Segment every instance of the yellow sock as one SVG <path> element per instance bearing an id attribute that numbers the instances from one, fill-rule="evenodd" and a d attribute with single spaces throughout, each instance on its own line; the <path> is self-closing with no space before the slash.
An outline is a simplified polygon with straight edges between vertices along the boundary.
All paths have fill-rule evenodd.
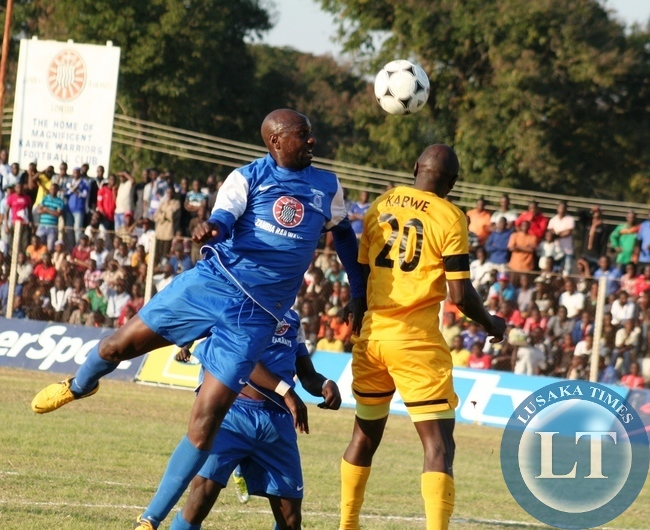
<path id="1" fill-rule="evenodd" d="M 449 525 L 449 521 L 453 511 L 455 496 L 455 488 L 453 479 L 449 474 L 438 472 L 426 472 L 421 475 L 421 487 L 422 495 L 424 500 L 427 524 L 427 530 L 447 530 Z"/>
<path id="2" fill-rule="evenodd" d="M 366 484 L 370 474 L 371 467 L 362 467 L 353 465 L 342 459 L 341 464 L 341 517 L 340 530 L 359 530 L 359 516 L 365 493 Z"/>

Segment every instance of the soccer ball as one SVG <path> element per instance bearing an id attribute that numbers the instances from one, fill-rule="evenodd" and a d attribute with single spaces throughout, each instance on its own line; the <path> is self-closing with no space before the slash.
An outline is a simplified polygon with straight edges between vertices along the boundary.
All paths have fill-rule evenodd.
<path id="1" fill-rule="evenodd" d="M 406 60 L 395 60 L 386 64 L 375 77 L 374 90 L 377 101 L 386 112 L 396 115 L 411 114 L 417 112 L 424 106 L 428 98 L 430 90 L 430 83 L 427 75 L 421 67 Z"/>

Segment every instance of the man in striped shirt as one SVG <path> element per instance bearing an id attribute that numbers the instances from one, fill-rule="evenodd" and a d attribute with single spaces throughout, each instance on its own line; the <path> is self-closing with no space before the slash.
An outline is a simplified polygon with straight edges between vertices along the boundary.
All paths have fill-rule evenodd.
<path id="1" fill-rule="evenodd" d="M 48 193 L 37 207 L 37 212 L 39 215 L 39 225 L 36 233 L 42 240 L 46 241 L 47 247 L 49 252 L 53 251 L 55 242 L 58 238 L 58 224 L 59 218 L 62 214 L 65 204 L 64 200 L 58 196 L 59 187 L 57 183 L 52 183 Z"/>

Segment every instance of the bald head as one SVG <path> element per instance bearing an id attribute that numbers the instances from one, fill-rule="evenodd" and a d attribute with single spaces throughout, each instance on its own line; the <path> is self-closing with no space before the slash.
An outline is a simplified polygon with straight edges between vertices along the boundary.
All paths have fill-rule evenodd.
<path id="1" fill-rule="evenodd" d="M 263 121 L 261 128 L 261 132 L 262 138 L 267 148 L 271 151 L 271 137 L 296 128 L 309 121 L 307 117 L 291 109 L 278 109 L 268 114 Z"/>
<path id="2" fill-rule="evenodd" d="M 291 109 L 278 109 L 267 115 L 261 126 L 261 134 L 264 142 L 270 154 L 279 166 L 294 170 L 299 170 L 303 169 L 311 164 L 313 147 L 316 143 L 311 131 L 311 123 L 307 117 Z"/>
<path id="3" fill-rule="evenodd" d="M 434 193 L 440 197 L 445 197 L 453 187 L 457 178 L 459 170 L 459 164 L 458 159 L 454 151 L 449 146 L 442 144 L 436 144 L 427 147 L 420 156 L 414 167 L 415 187 L 424 191 L 429 191 Z"/>

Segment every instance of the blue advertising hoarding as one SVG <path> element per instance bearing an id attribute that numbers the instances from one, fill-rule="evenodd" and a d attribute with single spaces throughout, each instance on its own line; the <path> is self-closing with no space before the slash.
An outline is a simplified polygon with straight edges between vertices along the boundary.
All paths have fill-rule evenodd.
<path id="1" fill-rule="evenodd" d="M 550 377 L 517 375 L 507 372 L 488 370 L 476 370 L 460 368 L 454 368 L 453 373 L 455 390 L 459 398 L 459 404 L 456 410 L 456 419 L 461 422 L 481 424 L 504 428 L 511 415 L 521 402 L 532 393 L 549 384 L 563 380 Z M 343 406 L 354 407 L 355 402 L 351 389 L 352 378 L 351 367 L 351 355 L 321 352 L 316 352 L 312 358 L 316 370 L 337 383 L 341 391 Z M 391 403 L 390 413 L 395 414 L 407 414 L 406 408 L 397 391 Z M 310 395 L 298 385 L 297 392 L 304 401 L 310 403 L 317 403 L 321 400 Z M 630 391 L 626 388 L 612 385 L 612 389 L 625 399 Z"/>
<path id="2" fill-rule="evenodd" d="M 88 353 L 101 338 L 113 332 L 114 329 L 84 327 L 57 323 L 18 319 L 0 318 L 0 366 L 73 374 L 84 361 Z M 122 362 L 115 371 L 107 376 L 114 379 L 133 380 L 141 365 L 141 359 Z"/>

